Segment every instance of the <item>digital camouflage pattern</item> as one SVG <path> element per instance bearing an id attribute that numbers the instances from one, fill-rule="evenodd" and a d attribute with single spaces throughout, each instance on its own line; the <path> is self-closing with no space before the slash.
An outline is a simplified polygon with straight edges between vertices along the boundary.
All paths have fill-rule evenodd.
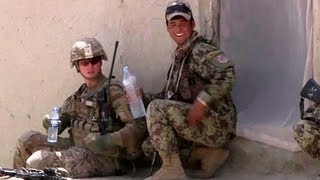
<path id="1" fill-rule="evenodd" d="M 47 142 L 47 136 L 39 132 L 33 131 L 29 131 L 19 137 L 17 146 L 14 157 L 14 168 L 19 168 L 23 167 L 43 169 L 45 167 L 62 167 L 68 171 L 70 176 L 75 177 L 79 177 L 104 176 L 114 174 L 116 168 L 114 164 L 115 159 L 94 154 L 94 153 L 83 148 L 73 146 L 72 139 L 68 138 L 63 138 L 59 137 L 58 142 L 53 144 Z"/>
<path id="2" fill-rule="evenodd" d="M 88 59 L 96 57 L 101 56 L 103 60 L 108 60 L 105 52 L 104 51 L 102 46 L 99 41 L 94 38 L 84 38 L 74 43 L 74 44 L 70 53 L 71 57 L 70 58 L 71 67 L 73 67 L 75 65 L 75 61 L 83 60 L 84 59 Z"/>
<path id="3" fill-rule="evenodd" d="M 189 166 L 188 162 L 192 152 L 194 148 L 193 147 L 193 143 L 182 138 L 178 137 L 177 136 L 180 153 L 179 153 L 182 164 L 185 168 L 188 168 Z M 151 142 L 151 138 L 149 137 L 143 141 L 142 148 L 143 152 L 149 161 L 153 159 L 154 154 L 156 151 L 153 146 Z M 162 165 L 161 164 L 161 158 L 156 158 L 156 163 L 155 161 L 156 166 Z"/>
<path id="4" fill-rule="evenodd" d="M 120 159 L 125 159 L 130 155 L 127 149 L 137 149 L 139 150 L 146 131 L 145 123 L 135 124 L 128 106 L 126 96 L 122 88 L 116 84 L 111 84 L 109 88 L 109 97 L 112 108 L 112 112 L 111 116 L 114 121 L 112 128 L 115 134 L 120 132 L 122 139 L 131 139 L 135 143 L 129 144 L 130 147 L 123 143 L 119 142 L 123 146 L 116 146 L 108 149 L 103 153 L 96 153 L 86 149 L 84 138 L 90 133 L 99 135 L 99 131 L 97 122 L 98 118 L 99 106 L 97 103 L 96 94 L 107 84 L 107 78 L 101 74 L 100 81 L 100 85 L 95 89 L 89 89 L 83 84 L 78 91 L 72 95 L 66 100 L 61 108 L 61 114 L 62 128 L 69 128 L 70 139 L 59 138 L 58 142 L 53 144 L 47 143 L 46 136 L 37 132 L 31 131 L 21 136 L 18 140 L 17 147 L 14 156 L 14 167 L 19 168 L 28 166 L 41 169 L 47 166 L 64 168 L 74 177 L 87 177 L 109 175 L 114 173 L 121 168 Z"/>
<path id="5" fill-rule="evenodd" d="M 305 152 L 314 158 L 316 158 L 320 159 L 320 146 L 319 142 L 320 138 L 320 104 L 315 104 L 308 108 L 304 115 L 303 114 L 302 120 L 299 120 L 294 126 L 294 137 L 297 142 L 303 151 Z"/>
<path id="6" fill-rule="evenodd" d="M 235 76 L 234 67 L 232 63 L 219 49 L 212 45 L 205 39 L 199 37 L 195 31 L 187 44 L 175 50 L 175 58 L 170 70 L 167 86 L 166 90 L 174 92 L 173 96 L 168 97 L 173 100 L 154 100 L 149 104 L 147 112 L 147 125 L 152 144 L 157 151 L 164 151 L 172 154 L 179 152 L 177 136 L 179 136 L 190 141 L 207 146 L 217 148 L 223 147 L 235 136 L 236 124 L 236 110 L 230 94 L 235 80 Z M 208 106 L 204 117 L 197 128 L 193 128 L 188 125 L 187 116 L 192 104 L 196 98 L 201 98 Z M 182 72 L 180 76 L 179 73 L 182 66 Z M 174 88 L 178 84 L 178 88 Z"/>
<path id="7" fill-rule="evenodd" d="M 186 139 L 206 146 L 218 148 L 222 147 L 232 139 L 234 130 L 233 131 L 234 124 L 231 122 L 227 122 L 234 118 L 232 114 L 227 113 L 223 115 L 217 113 L 212 110 L 208 110 L 206 113 L 207 116 L 200 122 L 197 128 L 193 128 L 189 126 L 186 118 L 192 105 L 187 103 L 177 101 L 167 100 L 162 100 L 158 99 L 151 102 L 148 107 L 147 120 L 147 125 L 150 137 L 152 138 L 152 143 L 154 148 L 159 151 L 165 151 L 171 154 L 180 152 L 178 146 L 178 141 L 176 137 L 177 135 L 182 137 Z"/>

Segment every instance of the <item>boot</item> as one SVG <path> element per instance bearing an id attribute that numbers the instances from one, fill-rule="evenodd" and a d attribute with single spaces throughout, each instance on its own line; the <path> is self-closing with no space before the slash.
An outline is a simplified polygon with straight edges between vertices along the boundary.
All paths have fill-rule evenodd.
<path id="1" fill-rule="evenodd" d="M 181 163 L 178 153 L 169 155 L 165 155 L 164 153 L 159 152 L 159 154 L 162 159 L 162 164 L 160 169 L 152 176 L 151 176 L 145 180 L 180 180 L 187 179 L 182 166 Z"/>
<path id="2" fill-rule="evenodd" d="M 197 148 L 193 150 L 191 156 L 189 160 L 190 165 L 197 163 L 199 160 L 201 165 L 201 170 L 192 173 L 189 175 L 195 178 L 209 178 L 213 177 L 216 171 L 219 167 L 223 165 L 229 156 L 229 150 L 224 149 L 220 148 L 218 149 L 207 147 L 197 147 Z"/>

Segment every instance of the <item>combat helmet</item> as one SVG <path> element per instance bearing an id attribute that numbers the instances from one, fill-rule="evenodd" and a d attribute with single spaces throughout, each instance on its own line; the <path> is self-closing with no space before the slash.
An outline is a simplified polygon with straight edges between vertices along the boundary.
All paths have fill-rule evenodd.
<path id="1" fill-rule="evenodd" d="M 101 60 L 103 60 L 107 61 L 108 59 L 106 54 L 104 51 L 102 46 L 100 42 L 94 38 L 84 38 L 75 42 L 70 52 L 70 62 L 71 68 L 74 66 L 76 66 L 78 70 L 78 66 L 76 62 L 80 60 L 93 58 L 97 57 L 101 57 Z"/>

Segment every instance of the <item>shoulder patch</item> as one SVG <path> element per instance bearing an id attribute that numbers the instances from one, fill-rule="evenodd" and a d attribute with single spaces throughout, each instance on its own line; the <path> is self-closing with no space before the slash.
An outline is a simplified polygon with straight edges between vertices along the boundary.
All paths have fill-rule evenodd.
<path id="1" fill-rule="evenodd" d="M 217 62 L 220 63 L 224 64 L 228 62 L 229 62 L 228 58 L 226 58 L 224 54 L 221 54 L 217 56 Z"/>

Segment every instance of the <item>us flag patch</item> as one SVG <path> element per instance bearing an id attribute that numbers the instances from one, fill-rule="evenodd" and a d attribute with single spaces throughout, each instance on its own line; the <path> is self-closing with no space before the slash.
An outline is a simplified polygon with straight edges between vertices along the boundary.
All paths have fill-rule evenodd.
<path id="1" fill-rule="evenodd" d="M 220 63 L 227 63 L 229 60 L 222 54 L 221 54 L 217 56 L 217 61 Z"/>

